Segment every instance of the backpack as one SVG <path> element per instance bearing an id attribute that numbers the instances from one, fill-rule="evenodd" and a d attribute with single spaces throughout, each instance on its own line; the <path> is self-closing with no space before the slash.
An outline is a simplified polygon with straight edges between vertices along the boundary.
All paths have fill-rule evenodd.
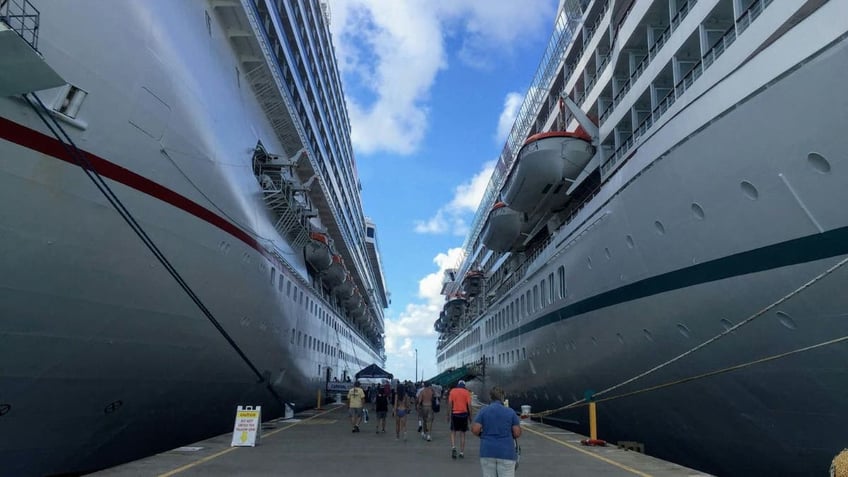
<path id="1" fill-rule="evenodd" d="M 433 412 L 437 412 L 436 413 L 440 411 L 440 399 L 438 396 L 434 395 L 432 403 L 432 408 Z"/>

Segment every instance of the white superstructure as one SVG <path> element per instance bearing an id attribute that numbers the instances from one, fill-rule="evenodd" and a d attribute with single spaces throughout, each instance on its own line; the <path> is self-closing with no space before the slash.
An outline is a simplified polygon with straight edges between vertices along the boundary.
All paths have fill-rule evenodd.
<path id="1" fill-rule="evenodd" d="M 512 402 L 586 429 L 587 410 L 581 405 L 587 392 L 599 400 L 600 438 L 644 442 L 647 452 L 720 475 L 802 475 L 827 472 L 832 457 L 847 444 L 842 431 L 848 424 L 844 410 L 848 297 L 841 291 L 848 278 L 848 217 L 843 210 L 848 182 L 848 139 L 842 132 L 848 125 L 848 95 L 843 85 L 848 69 L 848 2 L 733 0 L 597 1 L 564 1 L 551 43 L 520 113 L 466 243 L 464 256 L 444 294 L 454 301 L 467 272 L 482 270 L 487 278 L 481 294 L 470 299 L 463 315 L 449 323 L 440 320 L 439 370 L 472 364 L 479 375 L 473 386 L 502 385 Z M 487 216 L 504 194 L 524 139 L 541 132 L 576 129 L 580 124 L 591 134 L 597 152 L 578 178 L 560 192 L 572 196 L 564 206 L 540 217 L 525 215 L 521 236 L 500 252 L 485 247 Z"/>

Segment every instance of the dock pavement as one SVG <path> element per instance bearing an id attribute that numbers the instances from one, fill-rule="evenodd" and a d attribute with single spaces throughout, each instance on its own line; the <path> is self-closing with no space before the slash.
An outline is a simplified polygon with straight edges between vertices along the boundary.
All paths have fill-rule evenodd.
<path id="1" fill-rule="evenodd" d="M 321 409 L 304 411 L 287 420 L 280 419 L 264 423 L 259 445 L 255 447 L 230 447 L 232 437 L 230 433 L 92 474 L 98 477 L 151 476 L 163 477 L 214 476 L 429 476 L 470 476 L 481 475 L 479 455 L 480 440 L 468 431 L 464 458 L 452 459 L 447 417 L 444 412 L 436 414 L 430 443 L 417 434 L 417 419 L 414 413 L 408 419 L 407 439 L 396 439 L 393 419 L 390 412 L 385 433 L 376 433 L 375 413 L 371 412 L 371 421 L 361 426 L 361 433 L 352 433 L 346 405 L 328 404 Z M 600 447 L 586 447 L 579 444 L 585 437 L 559 428 L 527 420 L 522 420 L 523 435 L 520 439 L 521 454 L 516 475 L 539 477 L 587 476 L 598 477 L 702 477 L 706 474 L 636 452 L 620 449 L 614 446 Z"/>

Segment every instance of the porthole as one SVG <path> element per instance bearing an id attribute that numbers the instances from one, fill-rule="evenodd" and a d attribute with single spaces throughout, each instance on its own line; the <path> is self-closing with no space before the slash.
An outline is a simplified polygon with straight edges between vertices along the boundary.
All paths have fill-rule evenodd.
<path id="1" fill-rule="evenodd" d="M 632 236 L 628 234 L 625 239 L 627 244 L 628 248 L 633 249 L 635 245 L 634 240 Z"/>
<path id="2" fill-rule="evenodd" d="M 744 195 L 751 200 L 757 200 L 759 195 L 758 191 L 755 186 L 751 183 L 747 181 L 741 181 L 740 186 Z"/>
<path id="3" fill-rule="evenodd" d="M 622 334 L 620 333 L 616 333 L 617 338 L 620 343 L 623 344 L 625 343 L 625 340 Z"/>
<path id="4" fill-rule="evenodd" d="M 587 257 L 587 265 L 588 269 L 592 269 L 592 262 L 591 257 Z"/>
<path id="5" fill-rule="evenodd" d="M 683 337 L 688 338 L 690 337 L 690 332 L 689 328 L 685 325 L 681 323 L 679 323 L 676 325 L 679 332 Z"/>
<path id="6" fill-rule="evenodd" d="M 665 229 L 662 223 L 659 220 L 655 221 L 654 225 L 658 234 L 660 235 L 664 235 L 665 233 Z"/>
<path id="7" fill-rule="evenodd" d="M 779 310 L 776 314 L 781 324 L 788 329 L 794 330 L 798 327 L 795 322 L 790 315 Z"/>
<path id="8" fill-rule="evenodd" d="M 807 155 L 808 162 L 813 168 L 816 171 L 822 174 L 826 174 L 830 172 L 831 168 L 829 161 L 820 154 L 815 152 L 812 152 Z"/>
<path id="9" fill-rule="evenodd" d="M 725 331 L 730 331 L 730 329 L 734 326 L 733 323 L 726 319 L 722 318 L 720 322 Z"/>
<path id="10" fill-rule="evenodd" d="M 604 250 L 605 252 L 605 256 L 607 260 L 610 260 L 611 256 L 611 252 L 610 252 L 609 248 L 605 248 Z"/>
<path id="11" fill-rule="evenodd" d="M 645 337 L 648 341 L 652 342 L 654 341 L 652 333 L 647 329 L 643 329 L 643 333 Z"/>
<path id="12" fill-rule="evenodd" d="M 697 203 L 692 203 L 691 205 L 691 209 L 693 214 L 695 218 L 699 220 L 703 220 L 705 217 L 705 213 L 702 207 Z"/>

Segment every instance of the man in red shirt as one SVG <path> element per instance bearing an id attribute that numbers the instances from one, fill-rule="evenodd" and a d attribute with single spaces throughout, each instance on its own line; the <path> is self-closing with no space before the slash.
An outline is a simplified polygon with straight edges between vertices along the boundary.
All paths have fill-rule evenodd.
<path id="1" fill-rule="evenodd" d="M 460 380 L 455 388 L 450 391 L 448 401 L 450 411 L 448 414 L 451 432 L 450 437 L 452 450 L 451 451 L 451 458 L 457 458 L 457 452 L 455 444 L 455 435 L 460 432 L 460 446 L 459 457 L 464 459 L 464 450 L 469 421 L 471 420 L 471 394 L 466 388 L 466 381 Z"/>

